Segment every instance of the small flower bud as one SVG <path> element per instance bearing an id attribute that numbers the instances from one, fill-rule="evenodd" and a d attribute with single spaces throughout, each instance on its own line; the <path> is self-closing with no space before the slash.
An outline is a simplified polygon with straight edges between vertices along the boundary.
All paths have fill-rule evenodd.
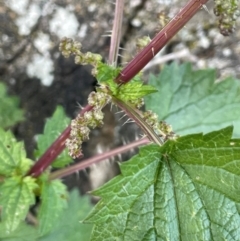
<path id="1" fill-rule="evenodd" d="M 159 125 L 159 129 L 165 133 L 165 134 L 170 135 L 168 134 L 172 133 L 172 129 L 171 125 L 168 124 L 164 121 L 160 121 Z"/>
<path id="2" fill-rule="evenodd" d="M 81 139 L 84 141 L 89 139 L 89 136 L 90 130 L 87 126 L 83 126 L 79 128 L 79 135 L 81 135 Z"/>
<path id="3" fill-rule="evenodd" d="M 98 72 L 97 68 L 93 68 L 91 71 L 92 76 L 96 77 L 98 73 Z"/>
<path id="4" fill-rule="evenodd" d="M 91 122 L 93 118 L 93 112 L 91 111 L 86 112 L 84 114 L 84 118 L 86 122 Z"/>
<path id="5" fill-rule="evenodd" d="M 59 49 L 63 56 L 67 58 L 72 54 L 76 55 L 77 54 L 81 54 L 80 50 L 81 46 L 81 43 L 76 41 L 74 41 L 70 38 L 68 38 L 64 37 L 61 41 L 59 45 Z"/>
<path id="6" fill-rule="evenodd" d="M 97 92 L 91 92 L 88 97 L 88 104 L 91 106 L 95 106 L 96 102 L 97 102 L 96 93 Z"/>
<path id="7" fill-rule="evenodd" d="M 83 64 L 83 56 L 81 54 L 77 54 L 79 55 L 76 55 L 74 60 L 75 64 Z"/>
<path id="8" fill-rule="evenodd" d="M 133 101 L 133 100 L 128 101 L 136 108 L 139 109 L 144 105 L 144 99 L 143 98 L 139 98 L 139 99 Z"/>
<path id="9" fill-rule="evenodd" d="M 102 111 L 98 110 L 99 111 L 94 111 L 93 113 L 95 120 L 95 121 L 100 122 L 103 120 L 104 116 Z"/>
<path id="10" fill-rule="evenodd" d="M 149 111 L 144 112 L 143 114 L 144 120 L 145 118 L 146 123 L 153 127 L 155 129 L 157 128 L 158 124 L 158 118 L 157 114 L 149 110 Z"/>
<path id="11" fill-rule="evenodd" d="M 82 144 L 80 140 L 74 139 L 67 139 L 65 143 L 65 144 L 68 149 L 69 154 L 73 159 L 74 157 L 74 159 L 79 157 L 82 156 L 81 145 Z"/>

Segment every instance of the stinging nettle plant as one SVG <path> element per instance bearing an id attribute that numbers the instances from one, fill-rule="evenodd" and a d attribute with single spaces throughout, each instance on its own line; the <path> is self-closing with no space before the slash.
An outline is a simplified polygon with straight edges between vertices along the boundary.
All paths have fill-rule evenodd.
<path id="1" fill-rule="evenodd" d="M 38 137 L 35 155 L 38 160 L 34 162 L 26 157 L 23 144 L 15 139 L 11 132 L 0 130 L 0 240 L 29 236 L 30 240 L 56 240 L 57 233 L 65 232 L 61 229 L 70 220 L 58 222 L 61 217 L 67 218 L 64 211 L 68 205 L 68 195 L 65 187 L 59 179 L 101 161 L 141 145 L 145 145 L 132 159 L 120 165 L 121 174 L 91 193 L 102 198 L 85 219 L 83 223 L 94 223 L 90 240 L 240 240 L 240 194 L 240 121 L 237 120 L 240 113 L 240 82 L 231 77 L 215 85 L 215 72 L 211 70 L 192 70 L 190 64 L 172 64 L 164 68 L 159 76 L 151 76 L 148 84 L 143 84 L 140 71 L 197 12 L 201 8 L 205 8 L 206 0 L 190 0 L 168 24 L 145 46 L 141 46 L 142 50 L 124 68 L 116 67 L 121 28 L 124 1 L 116 1 L 114 25 L 108 63 L 103 63 L 100 55 L 91 52 L 83 53 L 79 42 L 64 37 L 59 48 L 64 57 L 74 56 L 76 64 L 92 65 L 92 74 L 99 81 L 95 91 L 89 94 L 87 106 L 82 109 L 75 119 L 70 122 L 64 115 L 63 110 L 59 107 L 45 126 L 44 133 Z M 118 106 L 140 127 L 144 134 L 143 138 L 127 145 L 70 166 L 66 165 L 83 155 L 81 147 L 83 142 L 88 140 L 91 129 L 103 126 L 103 109 L 108 103 Z M 228 35 L 234 31 L 236 19 L 239 15 L 238 1 L 215 1 L 214 13 L 219 17 L 219 30 L 224 35 Z M 28 209 L 36 203 L 36 196 L 41 200 L 37 208 L 36 228 L 23 222 L 30 213 Z M 76 194 L 71 192 L 70 196 L 74 201 L 70 204 L 77 210 L 86 207 L 84 202 L 78 205 Z M 73 226 L 82 230 L 81 239 L 88 240 L 83 235 L 88 224 L 79 224 L 75 217 Z M 71 231 L 67 240 L 78 240 Z M 231 125 L 234 121 L 235 133 Z M 51 173 L 51 168 L 59 169 Z"/>

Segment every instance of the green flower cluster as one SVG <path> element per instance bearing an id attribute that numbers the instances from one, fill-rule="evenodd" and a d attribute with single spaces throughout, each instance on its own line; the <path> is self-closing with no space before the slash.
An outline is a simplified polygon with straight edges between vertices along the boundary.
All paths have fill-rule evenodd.
<path id="1" fill-rule="evenodd" d="M 235 26 L 237 18 L 240 16 L 240 12 L 238 9 L 238 0 L 215 0 L 215 6 L 214 11 L 215 15 L 219 17 L 219 25 L 220 31 L 224 36 L 228 36 L 229 35 L 235 30 Z"/>
<path id="2" fill-rule="evenodd" d="M 75 56 L 75 64 L 87 65 L 91 65 L 94 67 L 92 71 L 92 73 L 95 77 L 96 75 L 96 70 L 98 66 L 99 62 L 100 64 L 102 60 L 102 56 L 98 54 L 92 53 L 91 52 L 83 53 L 81 51 L 81 47 L 82 47 L 81 43 L 70 38 L 66 38 L 66 37 L 62 39 L 59 46 L 59 49 L 62 54 L 65 58 L 69 58 L 71 54 Z"/>
<path id="3" fill-rule="evenodd" d="M 82 46 L 80 42 L 74 41 L 72 40 L 74 39 L 64 37 L 61 41 L 59 45 L 59 49 L 62 54 L 65 58 L 69 58 L 71 54 L 72 55 L 80 55 L 81 53 L 80 49 L 81 49 Z"/>
<path id="4" fill-rule="evenodd" d="M 73 158 L 77 158 L 81 156 L 82 155 L 82 151 L 81 147 L 83 142 L 89 139 L 90 128 L 93 129 L 97 127 L 101 127 L 103 124 L 103 120 L 104 116 L 102 110 L 102 109 L 106 104 L 110 102 L 111 98 L 110 96 L 105 93 L 101 92 L 91 92 L 88 98 L 88 104 L 93 107 L 90 111 L 85 112 L 84 115 L 79 114 L 71 123 L 71 128 L 70 137 L 67 139 L 65 144 L 68 149 L 69 153 L 69 155 Z"/>
<path id="5" fill-rule="evenodd" d="M 93 66 L 92 74 L 95 76 L 98 81 L 99 85 L 96 90 L 98 92 L 92 92 L 89 96 L 88 103 L 92 108 L 91 110 L 84 113 L 83 115 L 79 114 L 71 123 L 71 128 L 70 137 L 67 139 L 65 144 L 69 151 L 69 155 L 74 158 L 78 158 L 82 155 L 82 151 L 81 147 L 83 142 L 89 139 L 90 128 L 91 129 L 102 126 L 104 117 L 102 109 L 105 105 L 111 101 L 115 104 L 113 99 L 118 99 L 120 100 L 132 108 L 140 109 L 144 105 L 144 101 L 143 97 L 151 93 L 156 92 L 156 89 L 152 86 L 143 84 L 140 75 L 135 76 L 132 81 L 122 85 L 118 85 L 114 80 L 122 69 L 102 63 L 102 58 L 100 55 L 88 52 L 83 54 L 81 51 L 81 43 L 80 43 L 69 38 L 64 38 L 61 42 L 59 48 L 64 57 L 68 57 L 71 55 L 75 56 L 75 63 L 84 65 L 88 64 Z M 172 131 L 170 126 L 162 122 L 158 122 L 158 118 L 157 115 L 150 111 L 144 112 L 140 111 L 142 117 L 145 122 L 154 129 L 155 133 L 161 137 L 164 141 L 170 138 L 174 140 L 175 135 Z"/>
<path id="6" fill-rule="evenodd" d="M 158 121 L 158 115 L 152 111 L 150 110 L 147 111 L 142 113 L 144 121 L 150 126 L 151 126 L 157 135 L 162 138 L 164 142 L 168 140 L 169 139 L 174 140 L 178 138 L 178 135 L 175 134 L 172 129 L 171 125 L 168 124 L 164 121 Z"/>

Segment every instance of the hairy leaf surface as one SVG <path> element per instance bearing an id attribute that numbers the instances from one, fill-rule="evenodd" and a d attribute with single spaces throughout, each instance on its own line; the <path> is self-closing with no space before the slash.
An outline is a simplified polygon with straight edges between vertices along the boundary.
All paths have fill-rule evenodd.
<path id="1" fill-rule="evenodd" d="M 51 181 L 45 180 L 42 185 L 41 192 L 41 205 L 40 207 L 38 216 L 39 220 L 39 234 L 42 235 L 47 234 L 55 224 L 63 212 L 63 211 L 67 206 L 67 195 L 66 186 L 59 180 L 55 180 Z"/>
<path id="2" fill-rule="evenodd" d="M 29 209 L 29 207 L 35 203 L 35 196 L 33 191 L 38 187 L 34 179 L 28 176 L 24 178 L 18 177 L 7 178 L 0 186 L 0 206 L 2 207 L 1 216 L 2 225 L 4 225 L 6 233 L 10 233 L 18 228 L 18 226 L 25 218 Z"/>
<path id="3" fill-rule="evenodd" d="M 198 134 L 184 136 L 175 141 L 169 141 L 162 146 L 150 145 L 140 149 L 140 153 L 128 162 L 121 165 L 121 174 L 98 190 L 94 191 L 94 195 L 99 195 L 102 199 L 85 221 L 95 223 L 91 240 L 127 240 L 145 241 L 149 240 L 196 241 L 202 240 L 207 241 L 232 240 L 240 241 L 240 219 L 239 215 L 240 209 L 240 140 L 231 140 L 232 132 L 232 126 L 206 135 Z"/>
<path id="4" fill-rule="evenodd" d="M 21 142 L 17 142 L 15 138 L 11 132 L 0 129 L 0 175 L 7 176 L 19 175 L 23 175 L 26 174 L 32 163 L 32 161 L 31 160 L 26 158 L 26 154 L 23 143 Z"/>
<path id="5" fill-rule="evenodd" d="M 36 157 L 40 157 L 61 133 L 67 126 L 70 122 L 70 119 L 66 117 L 66 116 L 62 107 L 58 106 L 55 111 L 52 117 L 49 119 L 47 121 L 44 128 L 44 134 L 40 135 L 38 135 L 37 142 L 38 150 L 36 150 L 35 155 Z M 58 168 L 63 167 L 72 162 L 72 158 L 68 155 L 67 150 L 64 150 L 57 158 L 52 164 L 52 166 Z"/>
<path id="6" fill-rule="evenodd" d="M 218 83 L 215 83 L 216 78 L 215 70 L 209 69 L 195 71 L 191 69 L 191 65 L 186 63 L 179 66 L 175 63 L 164 67 L 159 76 L 151 76 L 149 84 L 153 85 L 158 89 L 158 93 L 146 97 L 146 107 L 152 110 L 158 114 L 159 120 L 163 120 L 172 125 L 174 131 L 181 135 L 200 132 L 206 133 L 215 130 L 231 125 L 235 127 L 233 135 L 235 137 L 240 137 L 240 81 L 232 78 L 228 78 Z"/>

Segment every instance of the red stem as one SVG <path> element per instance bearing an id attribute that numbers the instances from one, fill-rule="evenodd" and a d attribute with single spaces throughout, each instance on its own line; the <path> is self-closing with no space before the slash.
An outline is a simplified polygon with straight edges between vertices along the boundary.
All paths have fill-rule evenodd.
<path id="1" fill-rule="evenodd" d="M 93 164 L 95 164 L 107 159 L 113 156 L 120 154 L 144 144 L 149 144 L 150 142 L 147 138 L 143 138 L 143 139 L 135 141 L 127 145 L 119 147 L 115 149 L 105 153 L 100 154 L 85 160 L 81 162 L 65 168 L 63 169 L 58 170 L 50 174 L 50 180 L 60 178 L 67 176 L 71 174 L 87 168 L 88 167 Z"/>
<path id="2" fill-rule="evenodd" d="M 143 49 L 121 72 L 115 80 L 119 84 L 128 82 L 157 54 L 176 33 L 192 18 L 195 14 L 208 0 L 190 0 L 170 22 L 160 31 L 150 43 L 150 44 Z M 47 168 L 64 149 L 66 140 L 69 136 L 70 132 L 70 126 L 68 126 L 63 132 L 36 163 L 33 166 L 30 170 L 27 175 L 30 175 L 34 177 L 38 177 L 41 173 L 47 169 Z M 94 108 L 88 105 L 79 113 L 82 114 Z"/>
<path id="3" fill-rule="evenodd" d="M 49 165 L 55 160 L 60 153 L 64 150 L 65 146 L 65 142 L 68 137 L 69 137 L 71 129 L 71 128 L 70 124 L 62 133 L 47 150 L 40 158 L 39 160 L 35 162 L 35 163 L 29 171 L 27 175 L 30 175 L 34 177 L 37 177 L 42 174 L 42 172 L 46 170 Z M 86 112 L 91 110 L 93 107 L 88 105 L 83 109 L 81 110 L 80 115 L 82 115 Z"/>
<path id="4" fill-rule="evenodd" d="M 190 0 L 179 12 L 152 40 L 142 51 L 137 54 L 135 58 L 131 61 L 128 64 L 120 73 L 115 80 L 117 83 L 121 84 L 125 83 L 129 81 L 140 71 L 144 68 L 144 66 L 148 64 L 150 60 L 154 58 L 154 57 L 166 44 L 185 24 L 193 17 L 196 13 L 208 0 Z"/>

